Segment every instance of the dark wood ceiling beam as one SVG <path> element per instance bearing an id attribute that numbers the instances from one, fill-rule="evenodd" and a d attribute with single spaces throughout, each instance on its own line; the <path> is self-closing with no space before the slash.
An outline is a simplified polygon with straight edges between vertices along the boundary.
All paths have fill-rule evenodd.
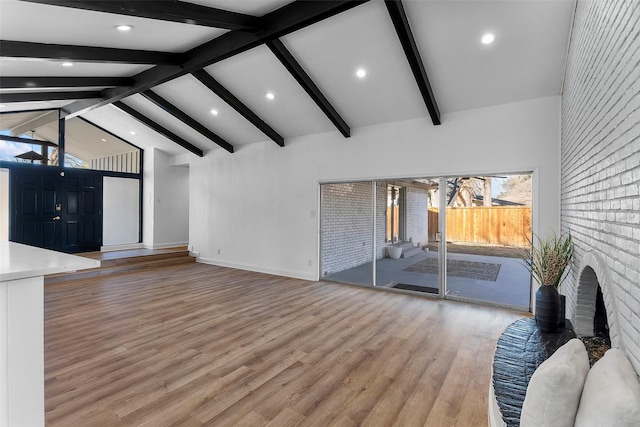
<path id="1" fill-rule="evenodd" d="M 327 117 L 346 138 L 350 137 L 350 127 L 335 109 L 311 78 L 279 39 L 267 41 L 267 45 L 274 54 L 324 113 Z"/>
<path id="2" fill-rule="evenodd" d="M 246 119 L 281 147 L 284 146 L 284 138 L 280 135 L 257 115 L 212 77 L 209 73 L 204 70 L 199 70 L 192 73 L 195 78 L 196 78 L 209 89 L 222 99 L 239 113 Z"/>
<path id="3" fill-rule="evenodd" d="M 125 104 L 121 101 L 117 101 L 112 104 L 153 130 L 200 157 L 203 157 L 204 154 L 202 150 L 182 138 L 141 113 Z"/>
<path id="4" fill-rule="evenodd" d="M 185 59 L 181 54 L 153 51 L 110 48 L 86 46 L 66 45 L 3 40 L 0 43 L 0 56 L 16 58 L 38 58 L 46 60 L 92 62 L 142 64 L 179 64 Z"/>
<path id="5" fill-rule="evenodd" d="M 68 87 L 104 87 L 127 86 L 133 86 L 135 82 L 132 78 L 110 77 L 0 77 L 0 88 L 6 89 L 27 88 L 45 88 Z"/>
<path id="6" fill-rule="evenodd" d="M 48 101 L 63 100 L 90 99 L 98 99 L 102 96 L 100 91 L 67 91 L 63 92 L 31 92 L 9 93 L 0 93 L 0 103 L 23 102 Z"/>
<path id="7" fill-rule="evenodd" d="M 263 31 L 256 33 L 239 32 L 235 31 L 226 33 L 185 53 L 187 60 L 180 66 L 157 66 L 133 76 L 137 84 L 131 88 L 118 87 L 106 90 L 102 102 L 88 102 L 78 101 L 62 108 L 62 115 L 77 115 L 81 113 L 122 99 L 128 96 L 150 89 L 155 86 L 203 68 L 214 63 L 246 51 L 262 44 L 269 40 L 280 37 L 355 7 L 369 0 L 297 0 L 263 16 L 268 27 Z"/>
<path id="8" fill-rule="evenodd" d="M 206 26 L 231 30 L 250 31 L 257 31 L 264 28 L 264 23 L 259 17 L 205 6 L 181 1 L 117 0 L 21 0 L 28 2 L 110 13 L 194 25 Z"/>
<path id="9" fill-rule="evenodd" d="M 57 145 L 51 142 L 43 140 L 32 139 L 14 136 L 6 135 L 0 135 L 0 140 L 3 140 L 13 142 L 28 144 L 49 146 L 56 147 Z"/>
<path id="10" fill-rule="evenodd" d="M 385 0 L 385 3 L 401 44 L 405 53 L 411 69 L 433 123 L 435 125 L 441 124 L 440 113 L 422 60 L 420 55 L 414 38 L 403 6 L 401 0 Z"/>
<path id="11" fill-rule="evenodd" d="M 267 24 L 267 28 L 262 32 L 255 34 L 236 32 L 227 33 L 193 49 L 185 53 L 188 59 L 183 66 L 190 72 L 207 66 L 251 49 L 265 43 L 270 40 L 276 39 L 353 8 L 370 0 L 297 0 L 263 16 L 263 18 Z"/>
<path id="12" fill-rule="evenodd" d="M 144 97 L 173 116 L 212 141 L 232 154 L 234 151 L 234 147 L 228 142 L 188 115 L 161 96 L 151 90 L 150 90 L 139 93 Z"/>

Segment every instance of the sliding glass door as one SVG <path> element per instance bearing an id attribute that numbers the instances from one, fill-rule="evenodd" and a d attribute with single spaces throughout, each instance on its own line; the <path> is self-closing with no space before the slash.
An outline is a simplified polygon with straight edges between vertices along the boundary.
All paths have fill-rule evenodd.
<path id="1" fill-rule="evenodd" d="M 408 178 L 403 179 L 321 184 L 321 279 L 373 287 L 384 287 L 394 290 L 420 292 L 437 295 L 439 288 L 439 270 L 438 251 L 431 251 L 429 247 L 436 243 L 436 231 L 430 229 L 430 209 L 437 205 L 438 180 L 431 178 Z"/>
<path id="2" fill-rule="evenodd" d="M 399 290 L 418 292 L 437 295 L 439 288 L 439 267 L 438 252 L 431 251 L 429 247 L 435 240 L 437 233 L 437 223 L 434 230 L 430 230 L 429 213 L 430 207 L 437 206 L 437 194 L 438 184 L 437 179 L 427 178 L 405 178 L 378 182 L 377 191 L 386 195 L 384 199 L 380 196 L 376 199 L 384 203 L 384 212 L 380 212 L 381 222 L 385 229 L 384 249 L 376 264 L 376 286 Z M 381 220 L 384 213 L 384 221 Z"/>
<path id="3" fill-rule="evenodd" d="M 527 250 L 531 233 L 531 174 L 524 175 L 448 177 L 445 181 L 445 199 L 442 204 L 447 207 L 440 211 L 444 218 L 443 232 L 446 237 L 446 263 L 445 294 L 447 298 L 468 301 L 476 301 L 528 311 L 530 303 L 530 275 L 521 261 Z"/>
<path id="4" fill-rule="evenodd" d="M 506 176 L 409 178 L 321 184 L 321 279 L 400 292 L 412 292 L 465 301 L 477 301 L 529 311 L 530 276 L 519 259 L 526 253 L 527 240 L 531 235 L 531 174 Z"/>

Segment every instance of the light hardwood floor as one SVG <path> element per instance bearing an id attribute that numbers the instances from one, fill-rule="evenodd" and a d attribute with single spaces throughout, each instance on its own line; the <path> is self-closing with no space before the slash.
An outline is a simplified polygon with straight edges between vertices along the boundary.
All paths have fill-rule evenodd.
<path id="1" fill-rule="evenodd" d="M 522 317 L 523 313 L 320 282 L 315 283 L 200 264 L 187 265 L 110 277 L 103 277 L 45 285 L 45 381 L 47 426 L 260 426 L 331 426 L 375 425 L 380 426 L 484 426 L 487 422 L 487 399 L 491 360 L 497 339 L 507 325 Z"/>

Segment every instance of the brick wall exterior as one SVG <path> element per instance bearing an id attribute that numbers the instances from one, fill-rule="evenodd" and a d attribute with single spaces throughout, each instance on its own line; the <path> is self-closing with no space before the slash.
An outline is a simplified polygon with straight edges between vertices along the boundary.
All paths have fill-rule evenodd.
<path id="1" fill-rule="evenodd" d="M 602 289 L 614 346 L 625 349 L 636 370 L 640 372 L 640 39 L 640 2 L 635 0 L 587 1 L 578 0 L 566 71 L 562 103 L 561 156 L 561 231 L 570 231 L 575 242 L 576 256 L 567 280 L 560 291 L 567 296 L 567 314 L 579 328 L 588 328 L 595 308 L 595 290 L 598 284 Z"/>
<path id="2" fill-rule="evenodd" d="M 383 257 L 386 253 L 384 248 L 387 244 L 386 239 L 387 203 L 387 182 L 381 181 L 376 183 L 376 245 L 377 251 L 376 258 L 378 259 Z"/>
<path id="3" fill-rule="evenodd" d="M 406 239 L 412 238 L 414 244 L 420 243 L 424 244 L 428 243 L 428 220 L 427 216 L 428 204 L 428 191 L 423 189 L 408 187 L 406 195 Z"/>
<path id="4" fill-rule="evenodd" d="M 371 261 L 372 233 L 371 213 L 372 199 L 372 193 L 371 182 L 359 182 L 357 183 L 327 184 L 321 185 L 322 193 L 321 220 L 322 242 L 321 255 L 322 263 L 321 276 L 327 275 L 360 265 Z M 382 256 L 384 247 L 386 196 L 386 185 L 377 186 L 376 190 L 377 222 L 377 238 L 378 258 Z"/>

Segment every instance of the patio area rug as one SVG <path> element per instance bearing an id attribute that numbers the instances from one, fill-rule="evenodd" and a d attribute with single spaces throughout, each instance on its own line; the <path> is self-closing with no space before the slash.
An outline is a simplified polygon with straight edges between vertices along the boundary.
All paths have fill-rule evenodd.
<path id="1" fill-rule="evenodd" d="M 447 260 L 447 274 L 450 276 L 487 281 L 496 281 L 500 270 L 501 264 L 488 263 L 459 260 Z M 405 271 L 438 275 L 438 258 L 427 258 L 402 270 Z"/>

